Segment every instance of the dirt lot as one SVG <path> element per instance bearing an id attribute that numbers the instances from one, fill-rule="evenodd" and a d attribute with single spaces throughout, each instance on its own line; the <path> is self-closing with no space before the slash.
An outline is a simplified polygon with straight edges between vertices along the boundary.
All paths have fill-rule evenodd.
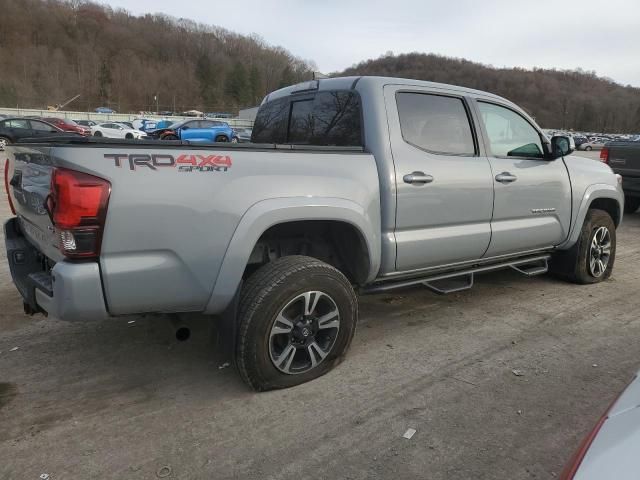
<path id="1" fill-rule="evenodd" d="M 133 317 L 100 322 L 72 323 L 22 315 L 20 298 L 10 280 L 3 247 L 0 265 L 0 479 L 36 479 L 45 472 L 53 479 L 153 479 L 166 474 L 173 479 L 237 479 L 294 478 L 359 479 L 379 478 L 480 479 L 556 478 L 567 458 L 610 401 L 640 366 L 640 214 L 628 216 L 618 234 L 618 256 L 613 278 L 604 284 L 583 287 L 567 284 L 546 276 L 527 280 L 510 271 L 478 277 L 474 290 L 449 296 L 437 296 L 421 288 L 362 298 L 360 327 L 346 361 L 326 377 L 294 389 L 258 394 L 248 391 L 232 368 L 221 368 L 206 321 L 195 322 L 192 340 L 177 344 L 165 319 Z M 0 193 L 0 220 L 9 216 L 3 189 Z M 401 437 L 409 427 L 418 431 L 409 441 Z"/>

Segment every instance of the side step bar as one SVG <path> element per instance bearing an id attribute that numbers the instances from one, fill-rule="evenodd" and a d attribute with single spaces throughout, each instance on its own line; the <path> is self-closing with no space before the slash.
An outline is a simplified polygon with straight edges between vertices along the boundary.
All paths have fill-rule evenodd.
<path id="1" fill-rule="evenodd" d="M 383 282 L 366 287 L 360 292 L 365 293 L 378 293 L 400 288 L 404 288 L 416 285 L 423 285 L 436 293 L 443 294 L 456 292 L 469 289 L 474 285 L 474 274 L 510 268 L 526 276 L 534 276 L 548 272 L 548 262 L 551 256 L 546 254 L 531 257 L 523 258 L 487 265 L 480 265 L 471 268 L 445 273 L 436 274 L 408 279 Z"/>

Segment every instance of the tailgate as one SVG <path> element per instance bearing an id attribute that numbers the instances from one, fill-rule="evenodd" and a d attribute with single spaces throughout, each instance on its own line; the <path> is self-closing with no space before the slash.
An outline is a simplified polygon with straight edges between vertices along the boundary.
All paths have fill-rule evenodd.
<path id="1" fill-rule="evenodd" d="M 627 143 L 616 143 L 609 146 L 609 165 L 614 171 L 614 172 L 624 176 L 640 177 L 640 143 L 636 142 L 631 142 Z"/>
<path id="2" fill-rule="evenodd" d="M 31 243 L 49 258 L 57 262 L 62 259 L 62 253 L 58 250 L 55 232 L 53 225 L 45 207 L 46 199 L 50 192 L 51 176 L 53 169 L 50 153 L 51 147 L 23 147 L 11 146 L 6 148 L 8 155 L 8 193 L 14 206 L 21 230 Z"/>

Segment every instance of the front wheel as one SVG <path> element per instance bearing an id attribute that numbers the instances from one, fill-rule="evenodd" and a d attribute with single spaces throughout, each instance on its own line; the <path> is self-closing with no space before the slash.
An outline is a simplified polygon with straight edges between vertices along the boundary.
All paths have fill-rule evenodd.
<path id="1" fill-rule="evenodd" d="M 101 137 L 104 135 L 99 131 L 95 131 L 93 135 L 96 137 Z"/>
<path id="2" fill-rule="evenodd" d="M 590 209 L 586 216 L 578 241 L 570 250 L 559 252 L 552 258 L 551 270 L 570 281 L 574 283 L 583 284 L 597 283 L 607 279 L 611 276 L 615 260 L 616 246 L 616 233 L 614 221 L 606 211 L 595 209 Z"/>
<path id="3" fill-rule="evenodd" d="M 173 134 L 168 134 L 170 135 L 166 135 L 160 138 L 163 140 L 178 140 L 178 138 L 177 136 Z"/>
<path id="4" fill-rule="evenodd" d="M 5 137 L 0 137 L 0 151 L 4 151 L 5 147 L 11 143 L 9 138 Z"/>
<path id="5" fill-rule="evenodd" d="M 250 277 L 242 289 L 238 316 L 239 326 L 236 354 L 236 363 L 241 376 L 248 385 L 258 391 L 285 388 L 301 384 L 325 374 L 342 360 L 353 338 L 358 314 L 357 299 L 351 284 L 343 274 L 333 267 L 314 258 L 303 256 L 287 256 L 264 265 Z"/>
<path id="6" fill-rule="evenodd" d="M 215 142 L 225 142 L 225 143 L 229 141 L 228 137 L 227 137 L 224 135 L 219 135 L 215 137 Z"/>
<path id="7" fill-rule="evenodd" d="M 586 151 L 591 151 L 592 149 L 592 147 L 590 146 L 588 146 L 586 147 L 585 148 Z"/>

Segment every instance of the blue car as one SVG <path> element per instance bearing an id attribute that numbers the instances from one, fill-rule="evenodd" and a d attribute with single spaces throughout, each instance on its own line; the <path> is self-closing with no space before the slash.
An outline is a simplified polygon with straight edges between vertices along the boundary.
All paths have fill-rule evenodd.
<path id="1" fill-rule="evenodd" d="M 151 137 L 163 140 L 187 140 L 193 142 L 230 142 L 237 143 L 238 139 L 233 130 L 226 122 L 204 119 L 194 119 L 192 120 L 186 120 L 175 123 L 167 127 L 145 132 Z"/>
<path id="2" fill-rule="evenodd" d="M 116 111 L 110 108 L 106 107 L 99 107 L 95 109 L 96 114 L 97 113 L 101 113 L 112 114 L 116 113 Z"/>

